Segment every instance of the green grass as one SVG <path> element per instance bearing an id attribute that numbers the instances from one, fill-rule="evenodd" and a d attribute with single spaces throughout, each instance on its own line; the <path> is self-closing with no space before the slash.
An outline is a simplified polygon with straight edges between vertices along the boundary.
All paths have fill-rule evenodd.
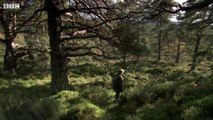
<path id="1" fill-rule="evenodd" d="M 205 120 L 209 120 L 213 119 L 212 113 L 213 103 L 213 76 L 208 67 L 204 68 L 201 67 L 193 72 L 187 72 L 188 66 L 182 65 L 165 65 L 166 63 L 151 65 L 153 63 L 147 64 L 139 64 L 135 66 L 129 66 L 125 73 L 126 83 L 126 87 L 119 102 L 114 102 L 114 93 L 111 87 L 111 72 L 119 67 L 115 65 L 110 68 L 107 66 L 96 66 L 95 64 L 87 64 L 79 66 L 79 70 L 76 66 L 71 66 L 69 74 L 69 83 L 72 89 L 60 92 L 56 94 L 52 95 L 49 88 L 50 80 L 49 72 L 34 71 L 24 75 L 20 72 L 19 74 L 12 76 L 5 76 L 0 78 L 0 119 L 3 120 L 81 120 Z"/>

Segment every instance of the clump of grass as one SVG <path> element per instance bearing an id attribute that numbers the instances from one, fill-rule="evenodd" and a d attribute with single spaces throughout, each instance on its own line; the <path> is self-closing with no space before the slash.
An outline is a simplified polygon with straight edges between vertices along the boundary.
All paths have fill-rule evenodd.
<path id="1" fill-rule="evenodd" d="M 44 98 L 40 100 L 32 105 L 30 111 L 31 109 L 31 114 L 33 115 L 35 119 L 46 119 L 55 120 L 59 119 L 59 118 L 63 111 L 60 111 L 64 109 L 60 107 L 63 107 L 54 99 L 50 97 L 46 97 L 48 98 Z"/>
<path id="2" fill-rule="evenodd" d="M 181 114 L 181 118 L 184 120 L 203 120 L 202 115 L 202 111 L 199 107 L 191 106 L 191 107 L 184 109 L 183 113 Z"/>
<path id="3" fill-rule="evenodd" d="M 105 88 L 103 88 L 99 86 L 95 87 L 94 85 L 94 87 L 86 89 L 87 90 L 82 91 L 82 93 L 81 93 L 83 97 L 84 97 L 90 101 L 94 104 L 95 104 L 102 107 L 107 107 L 112 101 L 114 97 L 113 91 L 111 90 L 109 90 Z"/>
<path id="4" fill-rule="evenodd" d="M 168 119 L 168 117 L 164 111 L 163 112 L 162 108 L 160 108 L 152 104 L 146 104 L 146 105 L 137 110 L 137 114 L 132 118 L 135 120 L 164 120 Z"/>
<path id="5" fill-rule="evenodd" d="M 107 72 L 103 66 L 100 66 L 93 64 L 86 63 L 81 65 L 75 66 L 71 66 L 71 72 L 76 74 L 88 76 L 103 75 Z"/>
<path id="6" fill-rule="evenodd" d="M 48 89 L 49 80 L 42 80 L 44 81 L 36 80 L 23 80 L 19 78 L 15 80 L 9 80 L 3 79 L 0 81 L 1 83 L 0 91 L 1 89 L 0 98 L 1 96 L 0 103 L 0 107 L 4 110 L 2 110 L 7 119 L 27 119 L 31 120 L 33 118 L 31 113 L 32 113 L 30 108 L 33 104 L 34 103 L 40 101 L 38 100 L 49 95 L 49 87 Z"/>
<path id="7" fill-rule="evenodd" d="M 76 104 L 72 104 L 72 105 L 69 110 L 65 115 L 61 116 L 61 120 L 66 120 L 75 119 L 79 120 L 77 119 L 84 120 L 101 120 L 102 117 L 105 112 L 104 110 L 97 106 L 91 103 L 85 99 L 79 98 L 75 99 L 69 101 L 72 103 L 74 103 Z"/>

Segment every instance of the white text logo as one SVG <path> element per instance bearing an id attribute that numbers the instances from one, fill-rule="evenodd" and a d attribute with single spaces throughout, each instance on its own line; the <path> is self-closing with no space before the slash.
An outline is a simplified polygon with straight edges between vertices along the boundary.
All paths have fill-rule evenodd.
<path id="1" fill-rule="evenodd" d="M 20 9 L 20 4 L 18 3 L 4 3 L 3 5 L 3 9 Z"/>

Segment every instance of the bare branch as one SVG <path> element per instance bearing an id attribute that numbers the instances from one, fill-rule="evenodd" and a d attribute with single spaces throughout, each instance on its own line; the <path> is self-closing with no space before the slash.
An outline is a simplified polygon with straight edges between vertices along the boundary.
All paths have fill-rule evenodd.
<path id="1" fill-rule="evenodd" d="M 91 56 L 102 57 L 106 59 L 115 59 L 118 57 L 112 57 L 107 55 L 94 53 L 95 52 L 88 51 L 90 52 L 78 53 L 69 53 L 68 52 L 67 57 L 78 57 L 87 56 Z"/>
<path id="2" fill-rule="evenodd" d="M 180 5 L 175 5 L 177 6 L 173 5 L 173 7 L 177 7 L 179 9 L 172 11 L 174 10 L 169 10 L 163 7 L 161 7 L 165 12 L 174 13 L 176 13 L 180 11 L 189 11 L 199 9 L 201 9 L 213 3 L 213 1 L 211 0 L 203 0 L 203 1 L 196 3 L 190 6 L 184 7 Z"/>
<path id="3" fill-rule="evenodd" d="M 75 39 L 81 39 L 94 38 L 98 38 L 100 36 L 94 35 L 89 35 L 91 36 L 88 35 L 86 36 L 80 36 L 66 37 L 62 38 L 62 41 L 65 41 Z"/>
<path id="4" fill-rule="evenodd" d="M 94 46 L 88 47 L 86 43 L 85 45 L 83 45 L 79 47 L 69 47 L 65 48 L 67 58 L 68 57 L 75 57 L 86 56 L 90 56 L 103 57 L 107 59 L 114 59 L 116 58 L 108 55 L 105 55 L 105 51 L 102 49 L 96 46 Z M 91 50 L 98 50 L 100 52 L 102 53 L 98 53 Z M 79 51 L 86 51 L 84 52 L 77 52 Z"/>
<path id="5" fill-rule="evenodd" d="M 37 9 L 32 16 L 31 16 L 17 28 L 14 32 L 18 31 L 19 30 L 24 26 L 31 20 L 40 12 L 42 12 L 46 9 L 42 8 L 41 9 Z"/>

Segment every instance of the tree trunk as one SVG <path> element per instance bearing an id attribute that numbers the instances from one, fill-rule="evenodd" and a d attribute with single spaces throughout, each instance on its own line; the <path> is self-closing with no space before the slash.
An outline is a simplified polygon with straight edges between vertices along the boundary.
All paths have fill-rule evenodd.
<path id="1" fill-rule="evenodd" d="M 161 21 L 162 17 L 161 19 L 160 17 L 159 21 L 158 25 L 159 23 L 159 27 L 158 40 L 158 52 L 157 61 L 160 61 L 161 59 L 161 50 L 162 36 L 162 29 L 161 31 L 162 23 L 162 19 Z"/>
<path id="2" fill-rule="evenodd" d="M 50 55 L 51 59 L 51 85 L 50 85 L 52 92 L 58 92 L 62 90 L 64 90 L 68 88 L 67 67 L 66 56 L 64 53 L 63 48 L 60 37 L 60 32 L 59 32 L 61 25 L 60 15 L 58 11 L 58 9 L 52 1 L 53 0 L 46 0 L 45 4 L 47 9 L 48 19 L 48 29 L 50 40 L 49 38 L 50 43 L 50 47 L 51 51 Z"/>
<path id="3" fill-rule="evenodd" d="M 178 41 L 176 55 L 176 61 L 175 59 L 176 63 L 179 63 L 180 57 L 181 52 L 180 54 L 180 49 L 181 43 L 180 38 L 178 38 Z"/>
<path id="4" fill-rule="evenodd" d="M 15 69 L 17 66 L 17 60 L 18 60 L 15 56 L 14 51 L 12 46 L 12 42 L 10 42 L 14 40 L 10 40 L 6 39 L 7 43 L 6 41 L 6 45 L 4 57 L 4 64 L 3 68 L 4 66 L 4 71 L 7 72 L 11 73 L 11 74 L 15 73 Z"/>
<path id="5" fill-rule="evenodd" d="M 162 34 L 160 29 L 158 39 L 158 55 L 157 60 L 160 61 L 161 59 L 161 38 Z"/>
<path id="6" fill-rule="evenodd" d="M 14 31 L 16 28 L 16 15 L 14 13 L 8 14 L 3 14 L 3 11 L 0 16 L 0 20 L 2 24 L 2 26 L 4 30 L 4 34 L 5 38 L 4 42 L 5 46 L 4 61 L 3 65 L 3 69 L 5 72 L 9 72 L 11 74 L 15 73 L 15 69 L 17 66 L 17 62 L 18 60 L 15 54 L 15 51 L 12 44 L 14 43 L 14 40 L 16 36 L 16 32 L 15 34 Z M 7 18 L 9 19 L 6 19 Z"/>
<path id="7" fill-rule="evenodd" d="M 196 42 L 193 55 L 191 67 L 190 71 L 192 71 L 196 68 L 196 64 L 198 56 L 198 54 L 197 56 L 200 44 L 201 36 L 201 32 L 199 32 L 198 31 L 197 36 Z"/>

